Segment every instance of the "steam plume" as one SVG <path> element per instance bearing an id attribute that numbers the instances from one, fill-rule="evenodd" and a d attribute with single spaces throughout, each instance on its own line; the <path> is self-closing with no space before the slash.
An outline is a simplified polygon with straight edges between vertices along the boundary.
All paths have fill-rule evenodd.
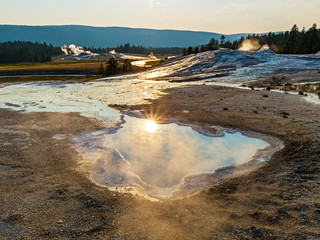
<path id="1" fill-rule="evenodd" d="M 69 45 L 68 48 L 65 44 L 62 48 L 61 46 L 61 50 L 67 55 L 71 55 L 78 56 L 82 54 L 92 55 L 96 55 L 89 51 L 86 51 L 82 48 L 84 47 L 77 46 L 74 44 Z"/>
<path id="2" fill-rule="evenodd" d="M 258 40 L 254 39 L 245 39 L 242 43 L 239 49 L 237 50 L 244 51 L 253 51 L 264 50 L 269 49 L 269 48 L 268 44 L 266 44 L 262 46 L 260 44 Z"/>

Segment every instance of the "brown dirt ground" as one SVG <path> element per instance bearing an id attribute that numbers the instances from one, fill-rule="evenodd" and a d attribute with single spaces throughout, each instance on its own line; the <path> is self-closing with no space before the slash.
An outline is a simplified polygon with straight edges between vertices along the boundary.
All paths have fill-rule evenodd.
<path id="1" fill-rule="evenodd" d="M 215 125 L 259 132 L 277 137 L 285 143 L 285 148 L 273 156 L 270 162 L 255 172 L 236 178 L 186 199 L 171 201 L 153 202 L 126 194 L 115 193 L 96 186 L 88 181 L 87 177 L 75 170 L 78 154 L 71 148 L 70 139 L 73 135 L 104 128 L 100 122 L 82 117 L 77 114 L 37 113 L 24 114 L 0 109 L 0 236 L 6 239 L 202 239 L 320 239 L 320 176 L 319 172 L 320 148 L 320 107 L 303 101 L 302 97 L 264 91 L 256 91 L 210 86 L 190 86 L 166 90 L 167 94 L 149 104 L 138 106 L 126 106 L 125 109 L 141 110 L 148 114 L 156 115 L 163 120 L 177 120 L 202 126 Z M 65 134 L 66 138 L 62 141 L 51 138 L 58 134 Z"/>

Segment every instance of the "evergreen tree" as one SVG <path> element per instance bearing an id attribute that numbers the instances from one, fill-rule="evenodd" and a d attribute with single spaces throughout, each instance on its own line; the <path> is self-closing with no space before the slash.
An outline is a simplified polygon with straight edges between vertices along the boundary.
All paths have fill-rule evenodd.
<path id="1" fill-rule="evenodd" d="M 207 45 L 207 50 L 215 50 L 219 49 L 219 44 L 218 40 L 217 40 L 213 38 L 212 38 Z"/>
<path id="2" fill-rule="evenodd" d="M 229 41 L 225 42 L 222 46 L 222 47 L 232 49 L 233 48 L 233 44 Z"/>
<path id="3" fill-rule="evenodd" d="M 117 60 L 113 57 L 109 58 L 109 59 L 107 63 L 106 72 L 107 75 L 113 75 L 117 73 L 118 71 L 118 64 Z"/>
<path id="4" fill-rule="evenodd" d="M 122 67 L 122 71 L 125 72 L 132 71 L 133 68 L 131 63 L 130 60 L 126 59 L 125 58 L 124 63 Z"/>
<path id="5" fill-rule="evenodd" d="M 193 53 L 193 49 L 190 45 L 190 47 L 188 47 L 187 51 L 187 55 L 189 55 Z"/>
<path id="6" fill-rule="evenodd" d="M 102 77 L 106 75 L 106 71 L 102 63 L 99 65 L 98 72 L 98 76 L 101 76 Z"/>
<path id="7" fill-rule="evenodd" d="M 225 41 L 225 36 L 223 34 L 220 39 L 220 45 L 223 46 Z"/>
<path id="8" fill-rule="evenodd" d="M 200 52 L 204 52 L 208 50 L 207 49 L 205 45 L 202 45 L 200 49 Z"/>
<path id="9" fill-rule="evenodd" d="M 316 23 L 315 25 L 314 23 L 313 26 L 309 29 L 307 33 L 308 37 L 307 45 L 308 47 L 309 53 L 315 53 L 319 51 L 320 51 L 320 37 L 319 32 L 320 34 L 320 28 L 318 31 Z"/>
<path id="10" fill-rule="evenodd" d="M 182 55 L 185 56 L 187 55 L 187 49 L 185 47 L 182 51 Z"/>
<path id="11" fill-rule="evenodd" d="M 0 43 L 0 63 L 8 63 L 31 62 L 46 62 L 51 61 L 51 56 L 62 54 L 61 49 L 57 47 L 53 47 L 50 43 L 49 45 L 35 42 L 35 43 L 30 42 L 18 41 L 10 42 L 4 42 Z"/>
<path id="12" fill-rule="evenodd" d="M 199 53 L 200 51 L 199 47 L 195 47 L 193 51 L 195 54 Z"/>

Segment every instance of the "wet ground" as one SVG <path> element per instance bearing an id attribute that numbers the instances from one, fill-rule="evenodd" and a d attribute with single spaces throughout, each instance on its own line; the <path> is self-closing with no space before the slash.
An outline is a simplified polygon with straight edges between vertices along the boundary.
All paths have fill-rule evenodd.
<path id="1" fill-rule="evenodd" d="M 319 194 L 319 115 L 318 106 L 303 102 L 302 97 L 276 93 L 208 86 L 199 86 L 168 90 L 167 95 L 149 105 L 137 106 L 131 109 L 143 109 L 146 113 L 159 109 L 167 119 L 178 119 L 183 122 L 201 125 L 214 124 L 273 135 L 284 141 L 286 147 L 274 155 L 268 164 L 255 172 L 230 180 L 219 186 L 187 199 L 172 201 L 152 202 L 132 195 L 111 192 L 92 183 L 74 168 L 79 156 L 69 143 L 72 137 L 85 131 L 89 132 L 101 130 L 105 127 L 98 121 L 82 117 L 76 114 L 38 113 L 23 114 L 1 110 L 1 166 L 1 219 L 2 223 L 1 234 L 9 238 L 68 239 L 73 237 L 81 239 L 187 239 L 319 239 L 319 213 L 320 209 Z M 61 134 L 66 135 L 64 139 L 58 139 Z M 255 104 L 248 105 L 248 101 Z"/>
<path id="2" fill-rule="evenodd" d="M 131 106 L 121 98 L 123 91 L 137 99 L 135 94 L 143 94 L 143 90 L 136 92 L 125 87 L 117 92 L 119 102 L 113 106 L 122 111 L 139 111 L 148 116 L 155 112 L 160 113 L 162 121 L 175 121 L 204 128 L 214 125 L 241 130 L 249 134 L 253 132 L 275 137 L 284 142 L 285 148 L 274 154 L 268 163 L 255 171 L 230 179 L 189 198 L 177 200 L 150 201 L 138 196 L 110 191 L 89 181 L 87 176 L 75 168 L 81 158 L 72 145 L 73 137 L 104 130 L 106 125 L 101 121 L 74 113 L 67 113 L 67 105 L 65 113 L 51 113 L 44 110 L 56 107 L 49 100 L 51 95 L 44 95 L 40 100 L 46 103 L 46 108 L 40 108 L 41 104 L 34 104 L 34 109 L 44 109 L 36 113 L 22 113 L 0 109 L 0 197 L 0 237 L 7 239 L 203 239 L 319 239 L 320 185 L 319 173 L 320 117 L 319 105 L 312 104 L 305 101 L 305 96 L 279 93 L 265 90 L 261 91 L 215 86 L 188 86 L 159 90 L 164 92 L 160 98 L 150 98 L 149 92 L 159 91 L 150 85 L 145 88 L 150 103 L 133 101 Z M 80 101 L 79 105 L 92 109 L 91 116 L 101 112 L 99 105 Z M 18 109 L 25 105 L 12 101 L 7 107 Z M 85 91 L 73 91 L 78 97 L 91 96 Z M 69 94 L 62 94 L 61 102 L 71 98 Z M 7 95 L 12 97 L 13 91 L 9 91 Z M 102 88 L 98 95 L 108 88 Z M 65 86 L 58 89 L 63 91 Z"/>
<path id="3" fill-rule="evenodd" d="M 188 126 L 182 126 L 175 123 L 157 123 L 153 120 L 135 118 L 124 115 L 122 128 L 110 133 L 110 129 L 74 137 L 76 149 L 82 156 L 81 169 L 89 174 L 92 181 L 99 185 L 108 187 L 113 190 L 159 198 L 185 197 L 198 192 L 221 180 L 224 167 L 247 164 L 245 170 L 239 170 L 238 175 L 243 171 L 253 171 L 247 162 L 251 161 L 255 168 L 266 163 L 271 155 L 283 147 L 281 141 L 275 142 L 270 138 L 265 138 L 266 142 L 257 138 L 260 136 L 248 137 L 238 132 L 219 131 L 214 128 L 210 129 L 214 134 L 207 131 L 205 135 L 197 132 Z M 266 141 L 270 141 L 270 146 Z"/>
<path id="4" fill-rule="evenodd" d="M 107 80 L 87 83 L 43 82 L 13 84 L 3 85 L 0 89 L 0 93 L 2 100 L 1 107 L 16 111 L 35 112 L 60 112 L 64 113 L 77 112 L 84 116 L 97 119 L 103 122 L 105 126 L 104 130 L 73 137 L 74 148 L 81 154 L 82 159 L 79 163 L 81 171 L 88 174 L 91 181 L 114 190 L 134 193 L 156 197 L 171 197 L 172 193 L 176 197 L 185 197 L 201 190 L 224 179 L 221 168 L 237 165 L 241 165 L 251 161 L 254 166 L 247 166 L 245 171 L 243 169 L 236 171 L 238 175 L 242 172 L 246 172 L 261 166 L 269 159 L 272 154 L 282 148 L 282 142 L 262 136 L 262 140 L 258 140 L 259 136 L 251 135 L 251 138 L 229 129 L 224 129 L 218 126 L 211 126 L 204 129 L 198 129 L 171 122 L 161 122 L 161 112 L 155 112 L 147 116 L 140 116 L 136 113 L 129 113 L 133 115 L 138 115 L 138 118 L 123 115 L 108 106 L 119 102 L 132 103 L 141 103 L 146 102 L 145 96 L 154 96 L 163 89 L 177 85 L 166 82 L 144 82 L 137 79 Z M 55 138 L 58 140 L 67 137 L 59 133 Z M 229 174 L 229 178 L 236 173 Z"/>
<path id="5" fill-rule="evenodd" d="M 194 81 L 203 80 L 208 83 L 220 82 L 232 84 L 237 84 L 275 77 L 286 79 L 286 82 L 294 83 L 303 82 L 315 82 L 319 81 L 320 58 L 320 54 L 300 55 L 283 55 L 275 54 L 272 50 L 268 49 L 255 52 L 245 51 L 239 51 L 226 49 L 215 51 L 210 51 L 198 54 L 194 54 L 176 59 L 145 73 L 142 77 L 148 79 L 154 79 L 176 82 Z"/>

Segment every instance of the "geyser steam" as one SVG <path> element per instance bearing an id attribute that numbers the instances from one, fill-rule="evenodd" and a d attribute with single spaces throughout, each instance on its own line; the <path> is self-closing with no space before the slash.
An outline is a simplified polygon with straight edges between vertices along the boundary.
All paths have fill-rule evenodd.
<path id="1" fill-rule="evenodd" d="M 258 40 L 254 39 L 245 39 L 241 44 L 240 48 L 237 50 L 244 51 L 253 51 L 264 50 L 269 49 L 269 46 L 266 44 L 262 46 L 260 44 Z"/>
<path id="2" fill-rule="evenodd" d="M 84 47 L 77 46 L 74 44 L 72 44 L 68 46 L 66 45 L 65 45 L 60 49 L 67 55 L 71 55 L 78 56 L 82 54 L 91 55 L 96 55 L 89 51 L 86 51 L 82 48 Z"/>

